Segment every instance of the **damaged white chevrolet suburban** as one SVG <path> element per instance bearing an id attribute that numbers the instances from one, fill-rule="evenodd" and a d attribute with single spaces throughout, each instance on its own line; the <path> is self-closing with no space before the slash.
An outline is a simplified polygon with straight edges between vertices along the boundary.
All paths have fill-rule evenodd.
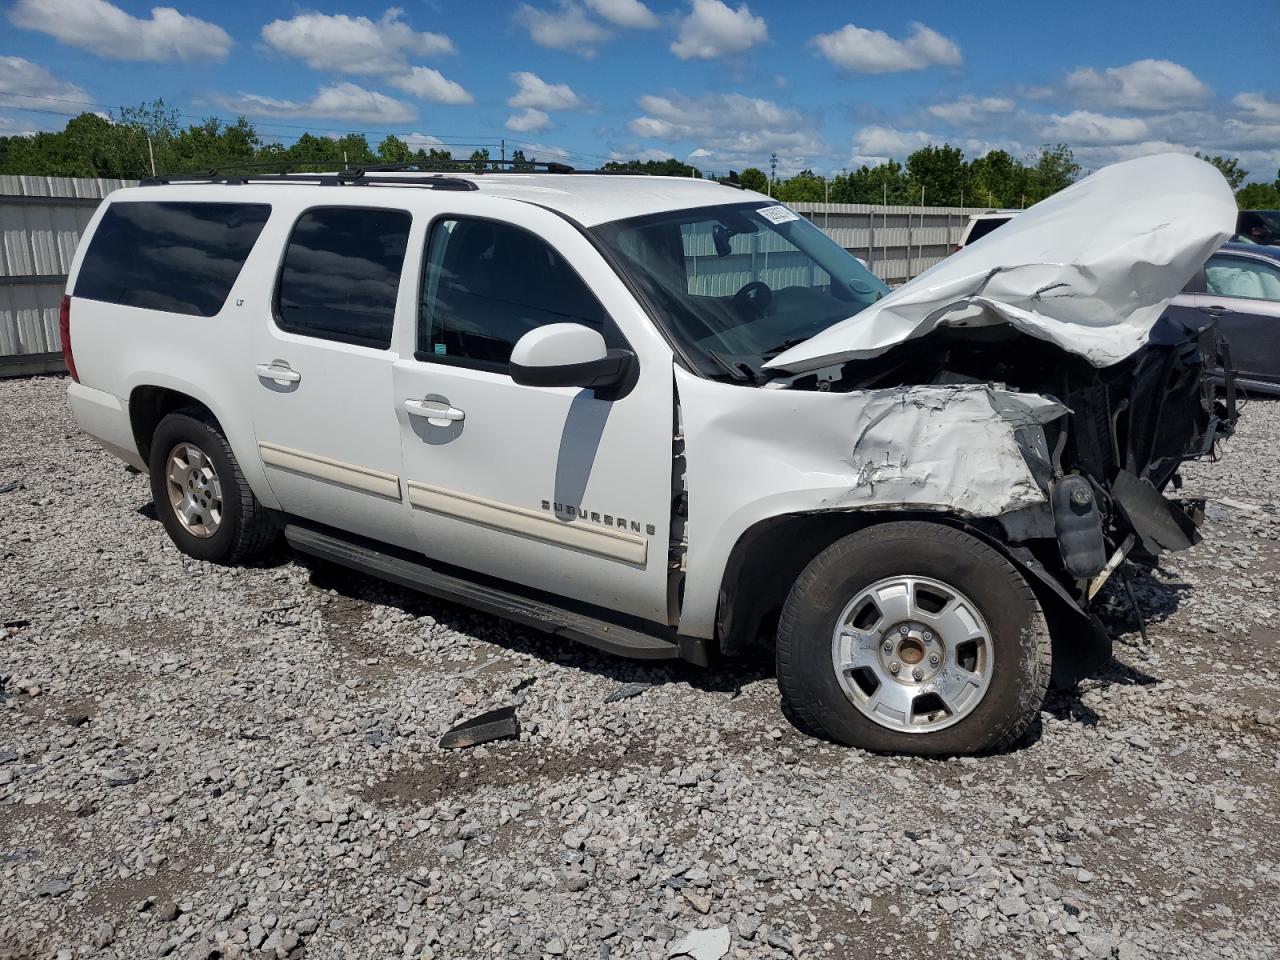
<path id="1" fill-rule="evenodd" d="M 295 549 L 624 655 L 694 661 L 773 644 L 784 707 L 810 732 L 875 750 L 947 755 L 1008 746 L 1034 720 L 1050 680 L 1105 650 L 1089 601 L 1125 559 L 1145 563 L 1196 541 L 1194 508 L 1163 497 L 1185 459 L 1207 453 L 1235 417 L 1204 377 L 1215 334 L 1159 320 L 1166 304 L 1235 226 L 1234 200 L 1220 174 L 1195 158 L 1162 155 L 1109 167 L 1051 198 L 892 293 L 854 258 L 786 206 L 728 185 L 696 180 L 543 172 L 442 175 L 364 171 L 163 181 L 114 193 L 95 215 L 76 256 L 61 317 L 71 405 L 84 431 L 149 477 L 159 517 L 181 551 L 211 563 L 236 563 L 284 537 Z"/>

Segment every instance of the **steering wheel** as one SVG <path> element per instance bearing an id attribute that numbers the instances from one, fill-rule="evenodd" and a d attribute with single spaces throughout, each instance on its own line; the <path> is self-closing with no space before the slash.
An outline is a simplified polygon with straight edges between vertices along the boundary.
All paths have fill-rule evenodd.
<path id="1" fill-rule="evenodd" d="M 750 281 L 741 288 L 733 297 L 734 306 L 749 306 L 758 316 L 762 316 L 768 308 L 772 298 L 772 289 L 762 281 Z"/>

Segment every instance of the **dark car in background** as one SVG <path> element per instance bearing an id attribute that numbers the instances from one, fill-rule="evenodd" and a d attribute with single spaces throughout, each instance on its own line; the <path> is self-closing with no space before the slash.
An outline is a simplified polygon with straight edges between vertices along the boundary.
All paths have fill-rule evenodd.
<path id="1" fill-rule="evenodd" d="M 1238 242 L 1268 246 L 1280 246 L 1280 210 L 1243 210 L 1238 214 L 1236 232 L 1232 242 Z"/>
<path id="2" fill-rule="evenodd" d="M 1280 246 L 1228 242 L 1191 279 L 1167 311 L 1172 318 L 1189 327 L 1203 326 L 1207 319 L 1216 319 L 1219 330 L 1228 345 L 1237 385 L 1253 392 L 1280 395 Z"/>

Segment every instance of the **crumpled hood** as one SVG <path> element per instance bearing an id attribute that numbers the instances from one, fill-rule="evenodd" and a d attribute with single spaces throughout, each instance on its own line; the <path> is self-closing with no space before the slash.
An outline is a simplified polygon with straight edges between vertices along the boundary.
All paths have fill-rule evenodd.
<path id="1" fill-rule="evenodd" d="M 1007 323 L 1030 335 L 1047 340 L 1102 367 L 1120 361 L 1141 347 L 1163 311 L 1192 275 L 1235 230 L 1237 207 L 1224 177 L 1212 165 L 1186 154 L 1161 154 L 1110 165 L 1026 210 L 1004 225 L 895 290 L 876 303 L 774 358 L 764 366 L 797 374 L 846 360 L 873 357 L 905 340 L 923 335 L 940 326 L 977 326 Z"/>

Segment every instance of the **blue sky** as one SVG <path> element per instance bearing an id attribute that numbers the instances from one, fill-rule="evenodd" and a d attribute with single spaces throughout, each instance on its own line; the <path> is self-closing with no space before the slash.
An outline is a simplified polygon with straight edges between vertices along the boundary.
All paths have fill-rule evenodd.
<path id="1" fill-rule="evenodd" d="M 317 133 L 365 132 L 373 143 L 392 132 L 420 145 L 441 142 L 465 155 L 474 145 L 507 146 L 589 167 L 609 158 L 676 156 L 713 171 L 766 165 L 776 152 L 780 175 L 809 166 L 824 173 L 907 153 L 925 143 L 950 141 L 975 156 L 998 146 L 1025 155 L 1047 142 L 1068 142 L 1087 169 L 1151 151 L 1196 149 L 1239 156 L 1257 179 L 1271 180 L 1280 166 L 1280 6 L 1270 2 L 1223 8 L 1180 0 L 1040 4 L 1017 2 L 887 4 L 753 0 L 531 0 L 523 2 L 414 0 L 398 7 L 342 2 L 233 4 L 178 0 L 176 8 L 103 0 L 0 0 L 0 134 L 61 127 L 67 113 L 109 109 L 161 96 L 187 118 L 249 116 L 265 138 L 291 143 L 305 128 Z"/>

